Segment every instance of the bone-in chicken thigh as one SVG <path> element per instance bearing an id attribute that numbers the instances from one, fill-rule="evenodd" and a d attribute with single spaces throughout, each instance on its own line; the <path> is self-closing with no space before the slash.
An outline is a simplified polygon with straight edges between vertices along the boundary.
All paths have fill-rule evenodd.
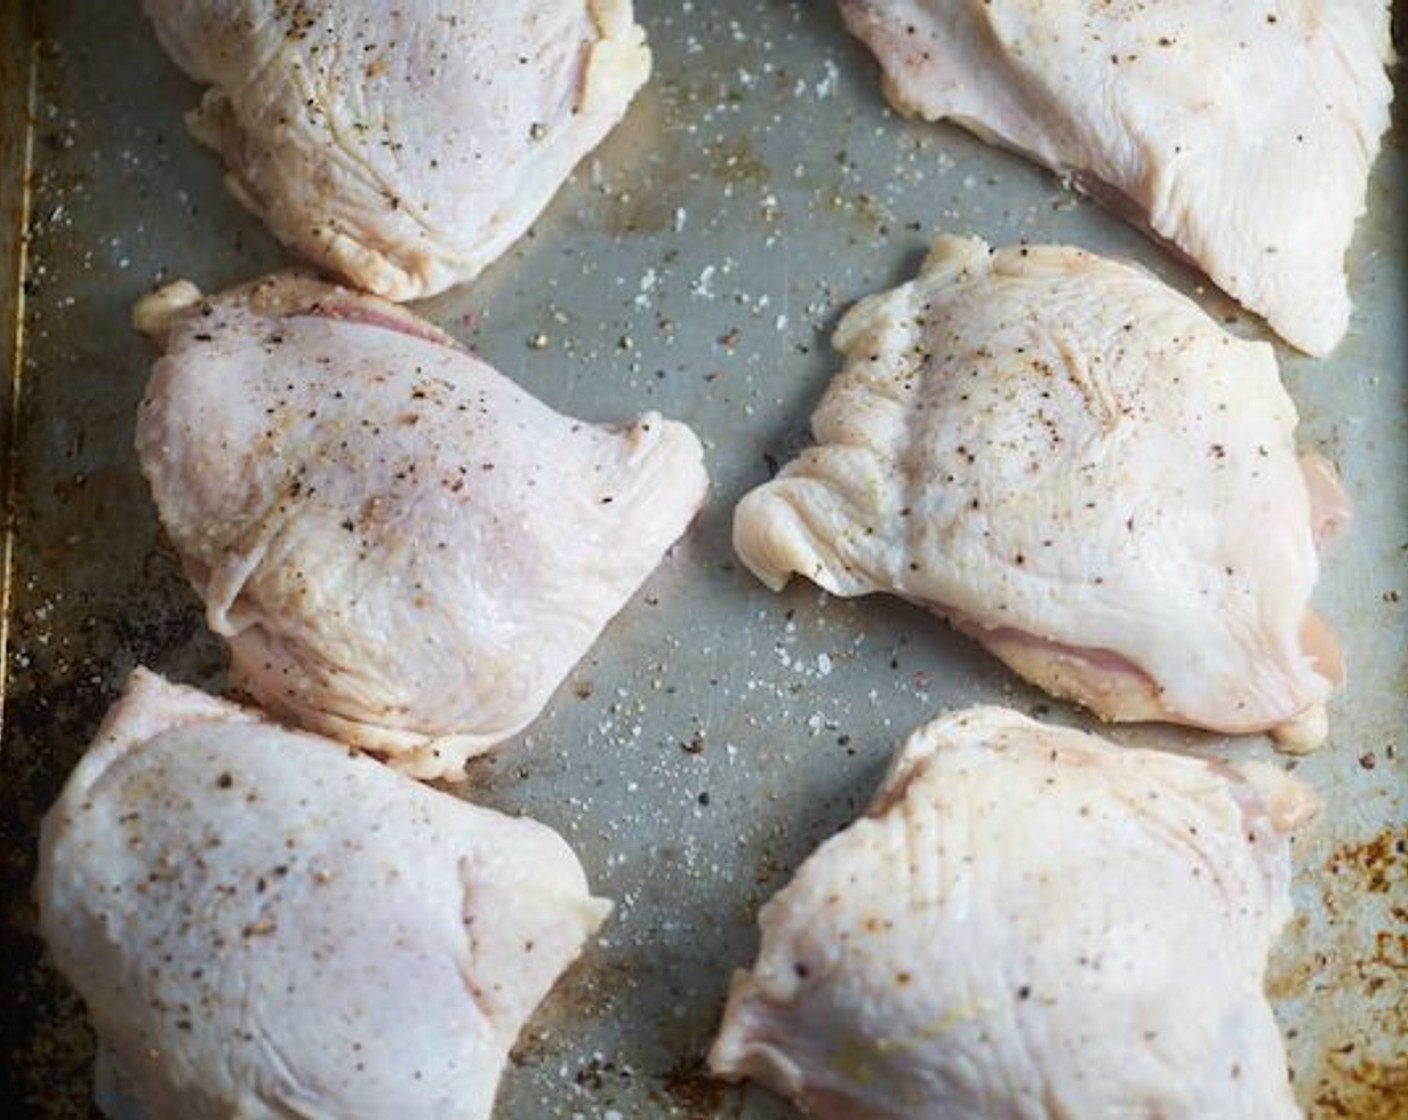
<path id="1" fill-rule="evenodd" d="M 183 282 L 147 298 L 137 318 L 164 345 L 139 413 L 136 445 L 165 527 L 206 606 L 209 625 L 229 641 L 234 682 L 279 717 L 384 754 L 416 777 L 456 776 L 466 759 L 524 728 L 683 531 L 702 500 L 706 484 L 700 444 L 688 428 L 649 413 L 620 429 L 575 421 L 552 411 L 422 320 L 387 303 L 287 272 L 207 300 Z"/>
<path id="2" fill-rule="evenodd" d="M 1343 262 L 1367 194 L 1369 171 L 1389 122 L 1390 5 L 1384 0 L 1300 0 L 1254 4 L 1231 0 L 839 0 L 848 25 L 874 52 L 884 69 L 886 95 L 902 112 L 959 123 L 986 139 L 1011 147 L 1067 176 L 1179 249 L 1240 303 L 1259 314 L 1287 341 L 1312 354 L 1327 354 L 1344 335 L 1351 312 Z"/>
<path id="3" fill-rule="evenodd" d="M 747 566 L 773 589 L 798 572 L 839 596 L 886 590 L 936 610 L 1029 679 L 1112 720 L 1166 720 L 1235 733 L 1270 730 L 1291 746 L 1312 747 L 1326 734 L 1324 704 L 1341 670 L 1334 640 L 1308 604 L 1318 569 L 1315 538 L 1346 512 L 1329 465 L 1298 459 L 1293 442 L 1296 412 L 1280 383 L 1271 346 L 1232 338 L 1190 302 L 1141 270 L 1067 247 L 1021 247 L 992 252 L 981 241 L 939 237 L 918 280 L 856 304 L 834 336 L 846 360 L 811 419 L 817 444 L 740 502 L 734 518 L 734 545 Z"/>
<path id="4" fill-rule="evenodd" d="M 253 0 L 143 0 L 166 51 L 192 78 L 211 87 L 188 120 L 196 137 L 223 154 L 232 192 L 286 244 L 362 288 L 396 300 L 427 296 L 477 275 L 527 229 L 580 159 L 615 125 L 650 71 L 650 56 L 628 0 L 328 0 L 300 3 Z"/>
<path id="5" fill-rule="evenodd" d="M 82 996 L 100 1039 L 97 1103 L 116 1119 L 189 1120 L 197 1116 L 487 1119 L 510 1047 L 523 1024 L 607 913 L 608 904 L 590 896 L 577 858 L 555 832 L 442 794 L 325 739 L 277 727 L 238 707 L 138 670 L 43 824 L 38 885 L 41 931 L 60 969 Z"/>
<path id="6" fill-rule="evenodd" d="M 1158 752 L 1126 749 L 1077 731 L 1045 727 L 1006 709 L 979 708 L 938 719 L 915 732 L 900 751 L 868 814 L 820 847 L 760 914 L 762 940 L 756 964 L 735 977 L 710 1066 L 727 1078 L 757 1077 L 821 1120 L 1068 1120 L 1075 1117 L 1248 1118 L 1287 1120 L 1300 1115 L 1290 1090 L 1281 1040 L 1262 989 L 1267 953 L 1290 912 L 1287 832 L 1314 809 L 1309 792 L 1278 769 L 1255 763 L 1235 768 Z"/>

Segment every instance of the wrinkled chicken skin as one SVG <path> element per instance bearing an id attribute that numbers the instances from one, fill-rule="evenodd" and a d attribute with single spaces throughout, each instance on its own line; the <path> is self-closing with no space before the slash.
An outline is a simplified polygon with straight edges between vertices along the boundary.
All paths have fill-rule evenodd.
<path id="1" fill-rule="evenodd" d="M 621 429 L 574 421 L 550 410 L 424 322 L 394 305 L 287 272 L 204 301 L 190 284 L 178 283 L 142 302 L 135 317 L 163 346 L 137 420 L 137 449 L 164 525 L 207 609 L 208 625 L 230 643 L 233 680 L 273 714 L 381 754 L 416 777 L 457 777 L 467 759 L 523 729 L 689 524 L 707 487 L 700 444 L 688 428 L 650 413 Z"/>
<path id="2" fill-rule="evenodd" d="M 1370 170 L 1389 122 L 1390 5 L 1382 0 L 1299 0 L 1255 5 L 1222 0 L 1093 3 L 1089 0 L 839 0 L 847 25 L 880 59 L 888 98 L 899 110 L 931 120 L 948 119 L 1052 168 L 1180 250 L 1241 304 L 1262 316 L 1280 336 L 1310 354 L 1326 355 L 1344 336 L 1351 312 L 1343 262 L 1366 198 Z"/>
<path id="3" fill-rule="evenodd" d="M 939 237 L 918 280 L 860 302 L 842 321 L 834 339 L 847 361 L 811 419 L 817 445 L 742 500 L 734 516 L 734 546 L 750 570 L 776 590 L 795 572 L 844 597 L 884 590 L 932 608 L 1032 681 L 1111 720 L 1164 720 L 1232 733 L 1270 731 L 1291 748 L 1311 748 L 1326 737 L 1325 702 L 1342 671 L 1333 636 L 1307 605 L 1319 569 L 1314 541 L 1345 516 L 1343 496 L 1323 459 L 1303 467 L 1292 446 L 1297 413 L 1281 386 L 1270 346 L 1232 338 L 1187 300 L 1139 269 L 1064 247 L 1022 247 L 991 253 L 981 241 Z"/>
<path id="4" fill-rule="evenodd" d="M 60 970 L 81 995 L 100 1038 L 97 1103 L 116 1120 L 186 1120 L 206 1116 L 487 1120 L 507 1054 L 518 1031 L 608 912 L 608 903 L 590 896 L 581 867 L 563 839 L 542 825 L 492 812 L 431 789 L 325 739 L 276 727 L 245 710 L 138 670 L 43 824 L 37 889 L 41 931 Z"/>
<path id="5" fill-rule="evenodd" d="M 867 815 L 822 845 L 760 913 L 761 945 L 753 970 L 736 974 L 709 1065 L 726 1079 L 757 1078 L 820 1120 L 1045 1120 L 1123 1116 L 1186 1120 L 1240 1117 L 1287 1120 L 1301 1115 L 1290 1092 L 1283 1047 L 1262 989 L 1267 953 L 1290 912 L 1287 832 L 1315 810 L 1307 789 L 1277 769 L 1254 763 L 1236 768 L 1152 751 L 1126 749 L 1077 731 L 1047 727 L 1004 709 L 979 707 L 920 727 L 904 744 Z"/>
<path id="6" fill-rule="evenodd" d="M 650 56 L 628 0 L 399 0 L 324 0 L 296 5 L 265 0 L 144 0 L 144 8 L 169 54 L 190 77 L 211 87 L 189 121 L 193 134 L 225 157 L 231 191 L 287 245 L 359 287 L 397 301 L 427 296 L 474 277 L 524 233 L 577 163 L 617 123 L 650 71 Z"/>

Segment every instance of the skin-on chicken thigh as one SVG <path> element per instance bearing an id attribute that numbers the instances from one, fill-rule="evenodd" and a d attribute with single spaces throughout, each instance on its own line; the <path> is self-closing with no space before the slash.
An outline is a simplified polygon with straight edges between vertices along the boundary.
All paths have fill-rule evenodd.
<path id="1" fill-rule="evenodd" d="M 1069 1120 L 1076 1117 L 1247 1118 L 1286 1120 L 1300 1115 L 1290 1090 L 1281 1040 L 1261 986 L 1270 944 L 1290 914 L 1287 832 L 1315 808 L 1307 790 L 1280 770 L 1257 763 L 1235 768 L 1159 752 L 1122 748 L 1081 732 L 1044 726 L 1003 708 L 979 708 L 941 718 L 917 730 L 904 744 L 867 815 L 821 846 L 760 914 L 761 948 L 753 970 L 736 974 L 710 1064 L 722 1077 L 756 1077 L 822 1120 Z"/>
<path id="2" fill-rule="evenodd" d="M 1390 5 L 1384 0 L 1279 0 L 1255 5 L 1229 0 L 1162 0 L 1158 3 L 1080 0 L 839 0 L 847 25 L 880 59 L 888 98 L 901 111 L 931 120 L 950 119 L 990 141 L 1010 147 L 1070 178 L 1186 255 L 1221 287 L 1295 346 L 1319 356 L 1333 349 L 1345 333 L 1351 310 L 1343 262 L 1366 198 L 1369 171 L 1389 122 Z"/>
<path id="3" fill-rule="evenodd" d="M 1316 536 L 1345 515 L 1344 502 L 1328 464 L 1298 460 L 1294 447 L 1295 407 L 1282 389 L 1270 345 L 1234 339 L 1191 303 L 1140 269 L 1065 247 L 1023 247 L 991 252 L 982 241 L 939 237 L 918 280 L 856 304 L 834 336 L 847 361 L 811 418 L 817 444 L 742 500 L 734 515 L 734 546 L 750 570 L 776 590 L 795 572 L 844 597 L 885 590 L 934 609 L 1032 681 L 1111 720 L 1165 720 L 1233 733 L 1269 730 L 1291 747 L 1313 747 L 1326 736 L 1324 704 L 1341 671 L 1335 642 L 1308 604 L 1317 573 Z"/>
<path id="4" fill-rule="evenodd" d="M 398 301 L 427 296 L 474 277 L 527 229 L 577 163 L 615 125 L 650 71 L 650 56 L 628 0 L 323 0 L 305 4 L 263 0 L 144 0 L 144 8 L 169 54 L 192 78 L 211 87 L 188 121 L 196 137 L 223 154 L 231 191 L 287 245 L 364 289 Z"/>
<path id="5" fill-rule="evenodd" d="M 474 806 L 425 786 L 325 739 L 276 727 L 250 712 L 138 670 L 43 824 L 38 885 L 41 931 L 61 971 L 83 997 L 103 1048 L 98 1067 L 97 1102 L 112 1117 L 187 1120 L 197 1116 L 484 1119 L 490 1115 L 500 1072 L 520 1028 L 610 909 L 589 894 L 580 865 L 562 838 L 544 826 Z"/>
<path id="6" fill-rule="evenodd" d="M 183 282 L 147 298 L 136 317 L 164 345 L 137 419 L 137 449 L 165 527 L 206 606 L 209 625 L 230 642 L 233 680 L 275 715 L 376 752 L 418 777 L 458 777 L 465 760 L 524 728 L 691 521 L 707 487 L 700 443 L 689 429 L 650 412 L 622 429 L 578 422 L 550 410 L 423 321 L 396 306 L 286 272 L 207 300 Z"/>

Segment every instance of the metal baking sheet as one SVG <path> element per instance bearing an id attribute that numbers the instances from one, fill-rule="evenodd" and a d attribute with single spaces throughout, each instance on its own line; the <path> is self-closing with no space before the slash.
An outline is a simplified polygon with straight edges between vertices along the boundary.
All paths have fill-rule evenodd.
<path id="1" fill-rule="evenodd" d="M 902 733 L 943 707 L 995 701 L 1077 724 L 1084 716 L 1029 689 L 925 614 L 896 602 L 831 600 L 803 582 L 774 597 L 732 560 L 728 524 L 735 499 L 806 442 L 806 417 L 835 367 L 827 335 L 851 300 L 910 276 L 936 230 L 979 234 L 992 242 L 1065 241 L 1139 260 L 1245 334 L 1261 328 L 1138 235 L 1036 168 L 949 128 L 902 121 L 882 103 L 873 65 L 824 0 L 636 0 L 656 55 L 655 76 L 615 135 L 583 164 L 533 232 L 477 283 L 419 307 L 557 409 L 606 420 L 654 407 L 693 424 L 706 442 L 714 489 L 698 522 L 522 738 L 474 768 L 466 796 L 544 820 L 568 836 L 616 914 L 525 1032 L 501 1089 L 503 1118 L 782 1117 L 791 1113 L 762 1090 L 720 1087 L 702 1069 L 730 971 L 752 957 L 755 912 L 815 844 L 856 815 Z M 92 1041 L 76 1001 L 43 963 L 29 894 L 37 823 L 128 672 L 139 663 L 218 691 L 225 663 L 160 533 L 131 448 L 133 414 L 153 355 L 127 324 L 132 303 L 156 282 L 184 275 L 212 290 L 278 266 L 286 255 L 223 190 L 218 162 L 188 139 L 180 117 L 199 95 L 162 57 L 133 3 L 39 2 L 38 74 L 32 122 L 23 122 L 29 49 L 24 3 L 0 4 L 1 153 L 0 306 L 23 351 L 13 467 L 3 751 L 5 952 L 14 972 L 2 1019 L 6 1115 L 87 1117 Z M 1404 348 L 1403 112 L 1399 107 L 1349 262 L 1357 311 L 1350 335 L 1331 360 L 1305 360 L 1280 347 L 1286 380 L 1303 413 L 1302 439 L 1340 464 L 1357 513 L 1330 551 L 1316 601 L 1344 639 L 1351 677 L 1332 707 L 1332 744 L 1293 766 L 1324 798 L 1322 819 L 1296 846 L 1298 915 L 1276 951 L 1270 981 L 1302 1104 L 1313 1118 L 1408 1117 L 1408 907 L 1403 738 L 1408 725 L 1408 364 Z M 1116 740 L 1179 750 L 1274 757 L 1263 741 L 1237 742 L 1162 728 L 1111 729 Z M 22 315 L 14 275 L 25 185 L 23 152 L 32 139 L 32 213 Z"/>

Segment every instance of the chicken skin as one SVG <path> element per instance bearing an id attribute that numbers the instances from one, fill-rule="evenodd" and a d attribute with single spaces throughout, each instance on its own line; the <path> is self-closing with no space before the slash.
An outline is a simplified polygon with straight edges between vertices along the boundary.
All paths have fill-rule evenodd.
<path id="1" fill-rule="evenodd" d="M 1269 730 L 1291 748 L 1315 747 L 1327 734 L 1325 703 L 1342 670 L 1333 637 L 1308 604 L 1318 570 L 1316 541 L 1347 513 L 1329 464 L 1297 458 L 1293 440 L 1297 412 L 1281 386 L 1270 345 L 1234 339 L 1191 303 L 1140 269 L 1065 247 L 1021 247 L 992 252 L 981 241 L 939 237 L 918 279 L 855 305 L 834 336 L 846 361 L 811 418 L 816 445 L 740 501 L 734 517 L 734 547 L 751 571 L 776 590 L 795 572 L 844 597 L 885 590 L 935 610 L 1033 682 L 1110 720 L 1164 720 L 1235 734 Z"/>
<path id="2" fill-rule="evenodd" d="M 1316 356 L 1330 352 L 1346 333 L 1351 307 L 1343 265 L 1357 219 L 1364 212 L 1370 171 L 1389 121 L 1390 5 L 1383 0 L 1295 0 L 1254 5 L 1228 0 L 1165 0 L 1159 3 L 1081 0 L 839 0 L 848 26 L 880 59 L 888 98 L 900 111 L 930 120 L 948 119 L 1050 167 L 1174 247 L 1291 344 Z"/>
<path id="3" fill-rule="evenodd" d="M 209 626 L 229 641 L 234 682 L 274 715 L 381 754 L 416 777 L 457 777 L 466 760 L 523 729 L 689 524 L 707 487 L 701 446 L 689 428 L 649 413 L 621 429 L 579 422 L 553 412 L 428 324 L 391 304 L 286 272 L 206 300 L 184 281 L 146 299 L 136 317 L 164 346 L 139 412 L 136 446 L 164 525 L 206 607 Z"/>
<path id="4" fill-rule="evenodd" d="M 101 1042 L 96 1099 L 116 1119 L 181 1120 L 218 1116 L 488 1120 L 502 1066 L 520 1028 L 607 914 L 609 904 L 590 896 L 578 859 L 558 835 L 542 825 L 501 815 L 431 789 L 325 739 L 279 728 L 236 706 L 138 670 L 43 824 L 38 885 L 40 928 L 60 970 L 83 998 Z"/>
<path id="5" fill-rule="evenodd" d="M 710 1065 L 723 1078 L 756 1077 L 821 1120 L 1062 1120 L 1073 1117 L 1157 1117 L 1168 1120 L 1244 1117 L 1283 1120 L 1299 1117 L 1276 1024 L 1262 989 L 1268 948 L 1290 914 L 1288 833 L 1315 808 L 1306 788 L 1278 769 L 1255 763 L 1234 767 L 1153 751 L 1125 749 L 1078 731 L 1047 727 L 1003 708 L 976 708 L 932 721 L 905 742 L 867 815 L 822 845 L 760 913 L 761 945 L 753 970 L 736 974 Z"/>
<path id="6" fill-rule="evenodd" d="M 628 0 L 320 0 L 292 4 L 264 0 L 143 0 L 165 50 L 190 77 L 210 87 L 188 121 L 195 136 L 225 157 L 230 189 L 285 244 L 358 287 L 395 300 L 422 298 L 474 277 L 524 233 L 575 166 L 617 123 L 650 71 L 650 56 Z"/>

